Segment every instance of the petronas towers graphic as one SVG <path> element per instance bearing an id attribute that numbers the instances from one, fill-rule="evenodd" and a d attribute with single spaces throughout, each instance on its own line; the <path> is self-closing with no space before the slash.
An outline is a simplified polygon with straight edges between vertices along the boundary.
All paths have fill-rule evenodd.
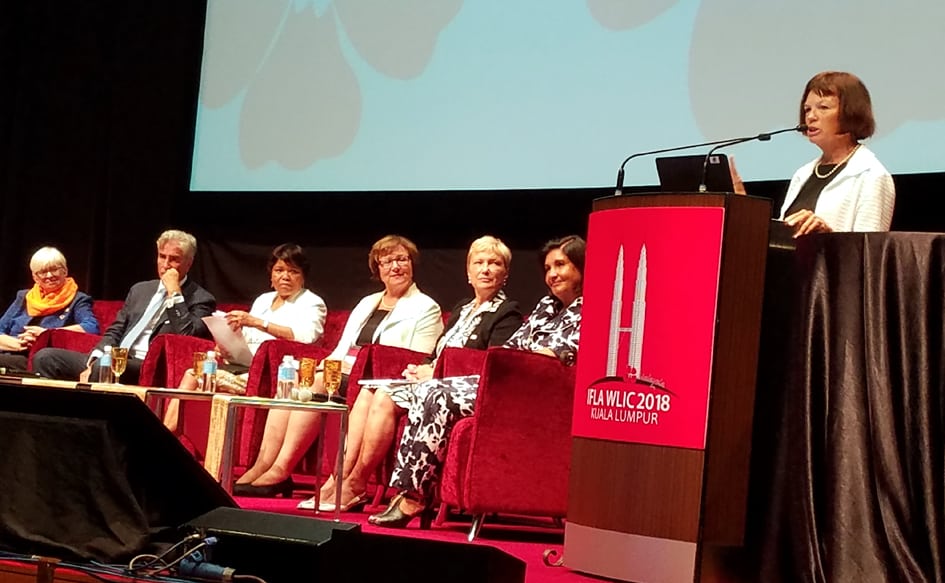
<path id="1" fill-rule="evenodd" d="M 624 326 L 622 320 L 624 297 L 624 245 L 620 246 L 615 266 L 614 281 L 606 370 L 606 376 L 624 378 L 651 385 L 662 387 L 662 383 L 654 379 L 645 378 L 642 373 L 642 360 L 646 313 L 647 269 L 647 252 L 645 244 L 641 246 L 637 267 L 630 326 Z M 626 371 L 618 371 L 618 360 L 621 347 L 625 345 L 623 340 L 624 336 L 629 337 L 629 346 Z"/>

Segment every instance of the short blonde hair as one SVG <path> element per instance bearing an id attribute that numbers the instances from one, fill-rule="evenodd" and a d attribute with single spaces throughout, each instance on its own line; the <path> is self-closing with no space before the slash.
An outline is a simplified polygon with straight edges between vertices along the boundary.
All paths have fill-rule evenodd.
<path id="1" fill-rule="evenodd" d="M 156 245 L 158 250 L 170 241 L 175 241 L 180 245 L 185 257 L 189 260 L 193 260 L 196 254 L 197 244 L 196 238 L 192 235 L 183 231 L 170 229 L 163 232 L 156 241 Z"/>
<path id="2" fill-rule="evenodd" d="M 53 267 L 61 267 L 68 270 L 67 262 L 65 257 L 57 248 L 49 246 L 44 246 L 36 251 L 31 257 L 29 265 L 31 272 L 43 271 Z"/>
<path id="3" fill-rule="evenodd" d="M 473 254 L 481 252 L 490 252 L 494 253 L 503 259 L 506 270 L 509 270 L 512 258 L 511 252 L 507 245 L 502 240 L 490 235 L 485 235 L 473 241 L 470 246 L 467 256 L 467 267 Z"/>

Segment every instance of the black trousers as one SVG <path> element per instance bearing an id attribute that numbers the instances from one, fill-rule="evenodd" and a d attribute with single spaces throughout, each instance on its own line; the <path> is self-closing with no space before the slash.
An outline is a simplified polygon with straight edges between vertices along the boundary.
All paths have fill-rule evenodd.
<path id="1" fill-rule="evenodd" d="M 85 369 L 89 354 L 58 348 L 43 348 L 35 354 L 33 361 L 33 370 L 46 378 L 61 380 L 78 380 L 80 373 Z M 129 356 L 126 370 L 121 376 L 121 383 L 131 385 L 139 383 L 140 371 L 143 361 Z M 100 369 L 97 363 L 93 365 L 89 380 L 93 382 L 98 381 Z"/>

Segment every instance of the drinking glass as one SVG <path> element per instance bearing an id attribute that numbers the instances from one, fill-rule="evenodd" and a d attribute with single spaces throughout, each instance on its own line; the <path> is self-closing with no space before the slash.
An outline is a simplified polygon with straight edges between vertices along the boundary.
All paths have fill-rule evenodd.
<path id="1" fill-rule="evenodd" d="M 314 382 L 314 379 L 317 360 L 309 357 L 302 357 L 300 364 L 300 370 L 299 383 L 301 389 L 311 389 Z"/>
<path id="2" fill-rule="evenodd" d="M 115 384 L 120 384 L 120 377 L 126 369 L 128 357 L 128 349 L 126 348 L 115 347 L 112 350 L 111 370 L 115 377 Z"/>
<path id="3" fill-rule="evenodd" d="M 323 360 L 323 380 L 325 389 L 330 400 L 340 388 L 342 380 L 342 360 Z"/>
<path id="4" fill-rule="evenodd" d="M 195 351 L 193 354 L 193 373 L 196 379 L 198 391 L 203 391 L 203 364 L 207 357 L 206 351 Z"/>

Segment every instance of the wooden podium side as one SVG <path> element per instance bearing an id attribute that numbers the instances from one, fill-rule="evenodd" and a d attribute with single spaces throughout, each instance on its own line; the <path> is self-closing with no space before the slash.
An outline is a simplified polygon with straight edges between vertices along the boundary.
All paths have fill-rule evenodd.
<path id="1" fill-rule="evenodd" d="M 683 447 L 574 436 L 563 562 L 572 569 L 629 581 L 699 581 L 702 544 L 742 545 L 744 532 L 754 396 L 770 208 L 769 200 L 736 195 L 707 193 L 703 194 L 648 194 L 595 200 L 594 214 L 619 209 L 694 207 L 723 209 L 715 326 L 705 420 L 705 447 Z M 595 252 L 595 232 L 588 232 L 588 256 Z M 717 291 L 692 289 L 692 295 Z M 584 279 L 605 276 L 587 272 Z M 582 350 L 578 366 L 588 357 Z M 588 340 L 582 329 L 582 349 Z M 576 386 L 579 399 L 584 387 Z M 585 310 L 590 299 L 585 295 Z"/>

